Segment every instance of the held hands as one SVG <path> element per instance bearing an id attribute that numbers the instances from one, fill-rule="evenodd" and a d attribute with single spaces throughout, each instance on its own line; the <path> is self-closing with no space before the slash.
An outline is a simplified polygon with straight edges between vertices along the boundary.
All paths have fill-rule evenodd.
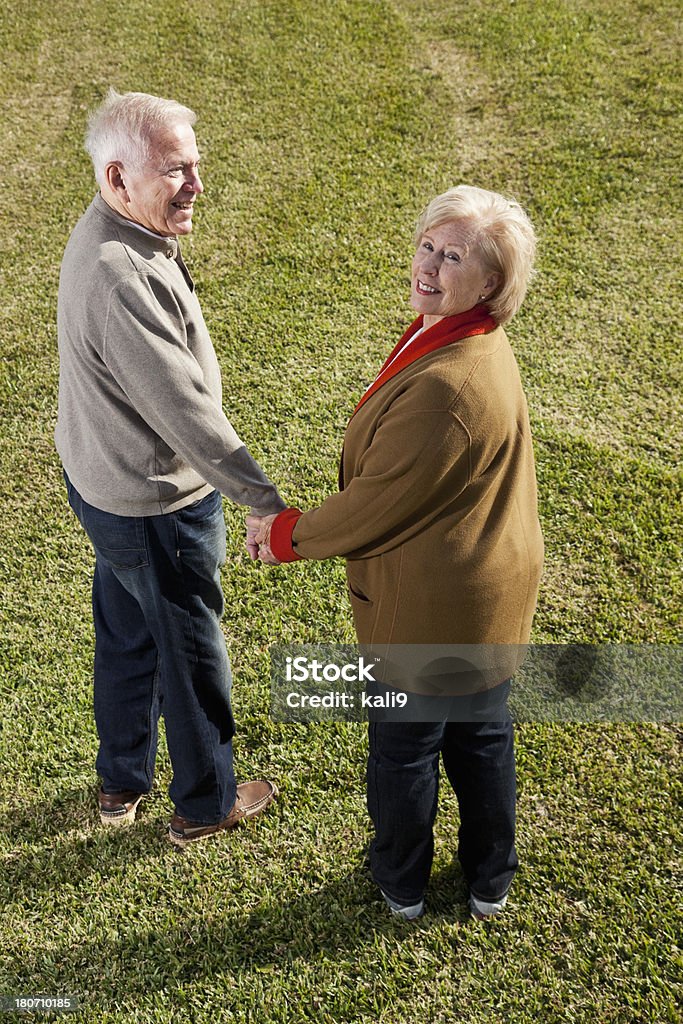
<path id="1" fill-rule="evenodd" d="M 246 519 L 246 546 L 251 560 L 259 560 L 268 565 L 277 565 L 281 564 L 271 551 L 269 542 L 272 524 L 276 517 L 276 514 L 264 517 L 259 517 L 249 513 Z"/>

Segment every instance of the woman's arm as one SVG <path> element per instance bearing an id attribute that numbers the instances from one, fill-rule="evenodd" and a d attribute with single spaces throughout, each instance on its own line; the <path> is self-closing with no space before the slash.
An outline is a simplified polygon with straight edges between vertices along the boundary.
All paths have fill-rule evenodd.
<path id="1" fill-rule="evenodd" d="M 400 401 L 385 413 L 369 447 L 360 459 L 359 472 L 342 491 L 329 497 L 318 508 L 302 513 L 293 508 L 263 520 L 262 536 L 277 561 L 291 561 L 300 558 L 322 559 L 337 556 L 360 558 L 378 555 L 403 543 L 437 517 L 466 488 L 471 476 L 470 435 L 456 414 L 441 410 L 402 410 Z M 266 562 L 271 555 L 264 551 Z"/>

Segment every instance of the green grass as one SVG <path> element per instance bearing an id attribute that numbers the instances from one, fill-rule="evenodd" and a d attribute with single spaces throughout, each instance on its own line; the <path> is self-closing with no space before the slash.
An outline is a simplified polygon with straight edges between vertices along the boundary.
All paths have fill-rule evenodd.
<path id="1" fill-rule="evenodd" d="M 3 157 L 1 351 L 3 542 L 0 552 L 2 643 L 2 836 L 0 994 L 75 994 L 83 1003 L 73 1022 L 296 1022 L 642 1024 L 678 1021 L 680 731 L 673 725 L 522 725 L 518 732 L 520 873 L 506 918 L 485 929 L 467 921 L 464 883 L 453 861 L 456 813 L 451 792 L 443 791 L 428 917 L 412 928 L 388 919 L 363 866 L 369 831 L 363 792 L 364 729 L 359 725 L 288 726 L 268 717 L 269 645 L 279 642 L 353 641 L 342 563 L 300 564 L 268 573 L 249 563 L 242 548 L 242 511 L 226 506 L 229 534 L 225 628 L 235 671 L 237 773 L 276 777 L 283 798 L 253 827 L 182 856 L 163 841 L 170 767 L 162 749 L 156 787 L 133 830 L 115 835 L 98 829 L 93 811 L 95 735 L 91 707 L 90 552 L 66 504 L 53 442 L 57 379 L 55 300 L 61 254 L 68 234 L 94 192 L 91 171 L 81 143 L 86 111 L 113 85 L 174 96 L 197 110 L 206 189 L 186 251 L 224 372 L 225 407 L 239 432 L 289 499 L 308 508 L 333 490 L 343 429 L 358 396 L 410 318 L 407 285 L 413 223 L 424 201 L 459 180 L 514 193 L 529 210 L 540 236 L 538 276 L 510 332 L 530 400 L 547 559 L 533 638 L 543 643 L 677 643 L 681 616 L 681 367 L 677 263 L 680 259 L 678 9 L 672 1 L 474 0 L 464 5 L 432 0 L 203 0 L 107 4 L 8 0 L 0 24 Z"/>

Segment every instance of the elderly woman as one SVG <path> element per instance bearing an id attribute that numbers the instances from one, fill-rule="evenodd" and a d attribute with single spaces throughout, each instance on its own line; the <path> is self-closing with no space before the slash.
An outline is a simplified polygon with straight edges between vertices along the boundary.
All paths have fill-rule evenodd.
<path id="1" fill-rule="evenodd" d="M 433 199 L 418 220 L 410 302 L 419 314 L 389 356 L 353 413 L 346 431 L 341 468 L 341 490 L 310 512 L 291 509 L 248 524 L 250 553 L 269 563 L 345 556 L 355 625 L 360 644 L 525 644 L 529 638 L 543 558 L 529 417 L 516 361 L 502 325 L 511 319 L 523 302 L 535 252 L 534 228 L 519 204 L 496 193 L 461 185 Z M 432 862 L 440 757 L 458 799 L 460 815 L 458 855 L 470 893 L 470 910 L 476 919 L 491 917 L 502 909 L 518 863 L 515 851 L 515 776 L 512 725 L 506 703 L 510 680 L 502 679 L 492 692 L 486 721 L 377 721 L 369 724 L 368 807 L 376 831 L 370 853 L 371 872 L 391 910 L 406 918 L 421 916 Z"/>

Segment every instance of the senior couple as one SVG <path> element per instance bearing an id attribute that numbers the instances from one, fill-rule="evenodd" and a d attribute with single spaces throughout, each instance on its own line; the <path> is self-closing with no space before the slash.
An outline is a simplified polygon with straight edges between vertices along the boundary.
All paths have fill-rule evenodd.
<path id="1" fill-rule="evenodd" d="M 191 109 L 156 96 L 112 91 L 90 118 L 86 141 L 100 190 L 75 227 L 64 252 L 58 299 L 60 371 L 57 440 L 70 503 L 95 549 L 92 601 L 95 632 L 94 707 L 98 734 L 99 814 L 104 825 L 131 823 L 153 780 L 159 719 L 163 715 L 172 770 L 169 840 L 180 846 L 215 836 L 264 811 L 278 794 L 273 781 L 236 782 L 232 760 L 231 670 L 220 622 L 224 605 L 219 574 L 227 553 L 221 495 L 248 508 L 247 545 L 251 558 L 274 564 L 305 558 L 346 558 L 350 599 L 360 644 L 526 644 L 543 560 L 529 419 L 515 358 L 502 328 L 523 301 L 534 255 L 534 230 L 519 205 L 494 193 L 462 185 L 429 203 L 417 226 L 410 301 L 418 316 L 388 356 L 370 387 L 351 394 L 338 491 L 313 510 L 289 509 L 223 413 L 219 366 L 178 240 L 191 232 L 195 201 L 203 191 Z M 470 911 L 481 920 L 501 911 L 515 871 L 515 778 L 512 725 L 506 703 L 510 681 L 495 680 L 486 714 L 469 721 L 379 721 L 369 723 L 368 806 L 375 830 L 369 857 L 372 875 L 391 911 L 407 919 L 421 916 L 432 860 L 440 759 L 460 804 L 458 854 L 470 894 Z"/>

